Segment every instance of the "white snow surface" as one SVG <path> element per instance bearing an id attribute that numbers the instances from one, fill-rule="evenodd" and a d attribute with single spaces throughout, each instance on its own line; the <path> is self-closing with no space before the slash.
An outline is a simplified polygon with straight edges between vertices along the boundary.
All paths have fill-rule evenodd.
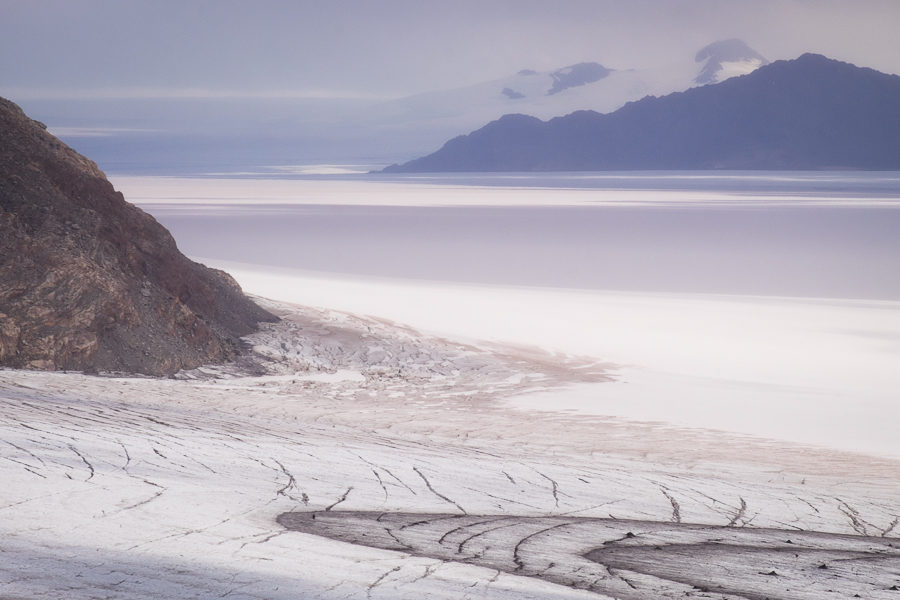
<path id="1" fill-rule="evenodd" d="M 285 319 L 248 338 L 255 353 L 232 366 L 200 368 L 171 379 L 85 376 L 76 374 L 0 370 L 0 471 L 4 485 L 0 494 L 0 590 L 8 598 L 596 598 L 604 596 L 472 565 L 365 547 L 283 529 L 274 519 L 286 511 L 371 511 L 439 513 L 461 510 L 474 515 L 581 516 L 795 529 L 892 536 L 898 520 L 897 461 L 701 430 L 607 418 L 510 411 L 505 402 L 531 390 L 553 390 L 572 383 L 601 385 L 616 370 L 594 361 L 508 347 L 481 348 L 426 335 L 385 320 L 265 302 Z"/>
<path id="2" fill-rule="evenodd" d="M 716 75 L 716 83 L 720 82 L 733 77 L 749 74 L 754 71 L 762 65 L 761 59 L 745 59 L 747 60 L 729 61 L 720 62 L 720 68 Z"/>

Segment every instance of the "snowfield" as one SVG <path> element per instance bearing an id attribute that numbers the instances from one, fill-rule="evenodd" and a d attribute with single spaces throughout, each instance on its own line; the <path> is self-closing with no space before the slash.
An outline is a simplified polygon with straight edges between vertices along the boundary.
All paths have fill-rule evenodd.
<path id="1" fill-rule="evenodd" d="M 189 371 L 174 379 L 93 377 L 72 373 L 0 371 L 0 474 L 0 591 L 7 598 L 677 598 L 755 598 L 765 593 L 787 598 L 849 597 L 894 598 L 900 579 L 900 482 L 899 461 L 699 429 L 573 414 L 510 411 L 505 403 L 524 394 L 569 385 L 614 385 L 616 366 L 519 348 L 470 345 L 425 335 L 390 321 L 267 302 L 284 320 L 249 338 L 254 352 L 230 366 Z"/>

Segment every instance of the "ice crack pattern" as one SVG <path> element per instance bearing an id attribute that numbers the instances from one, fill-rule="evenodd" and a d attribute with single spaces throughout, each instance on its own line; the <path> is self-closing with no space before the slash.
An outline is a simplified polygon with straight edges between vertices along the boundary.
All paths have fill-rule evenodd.
<path id="1" fill-rule="evenodd" d="M 504 398 L 563 389 L 574 381 L 603 387 L 617 372 L 610 365 L 523 349 L 442 340 L 381 320 L 272 303 L 285 320 L 247 339 L 255 350 L 234 364 L 182 373 L 174 379 L 84 376 L 80 373 L 0 372 L 0 596 L 86 600 L 102 595 L 130 600 L 149 598 L 396 599 L 572 600 L 607 597 L 656 599 L 678 590 L 703 598 L 745 598 L 743 583 L 767 586 L 773 598 L 827 598 L 827 588 L 877 599 L 897 596 L 882 575 L 894 567 L 899 512 L 896 461 L 645 423 L 509 410 Z M 686 562 L 706 570 L 684 573 Z M 798 595 L 804 581 L 811 592 Z"/>

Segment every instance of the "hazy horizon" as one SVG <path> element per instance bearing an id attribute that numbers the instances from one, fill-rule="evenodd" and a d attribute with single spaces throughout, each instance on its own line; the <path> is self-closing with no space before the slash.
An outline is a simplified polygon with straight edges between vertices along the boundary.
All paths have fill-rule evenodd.
<path id="1" fill-rule="evenodd" d="M 0 94 L 14 99 L 55 98 L 182 98 L 186 97 L 389 98 L 472 84 L 509 75 L 523 69 L 547 70 L 583 61 L 596 61 L 615 69 L 645 68 L 666 63 L 674 56 L 691 56 L 708 42 L 739 37 L 770 60 L 793 58 L 807 51 L 892 73 L 900 73 L 900 43 L 895 32 L 900 16 L 900 4 L 887 0 L 776 1 L 646 0 L 631 2 L 576 0 L 560 3 L 504 0 L 482 3 L 469 0 L 444 4 L 391 0 L 387 2 L 293 2 L 278 0 L 256 3 L 221 1 L 174 2 L 46 1 L 1 0 L 4 18 L 0 23 Z"/>
<path id="2" fill-rule="evenodd" d="M 609 112 L 646 95 L 663 95 L 692 86 L 699 70 L 695 53 L 715 41 L 737 38 L 770 61 L 794 58 L 809 51 L 889 73 L 900 73 L 900 44 L 893 27 L 900 19 L 900 3 L 881 0 L 778 1 L 644 0 L 633 2 L 574 0 L 561 3 L 509 0 L 480 3 L 467 0 L 447 5 L 396 0 L 377 3 L 272 0 L 253 4 L 238 1 L 150 2 L 0 0 L 0 96 L 7 97 L 109 173 L 199 174 L 307 164 L 356 164 L 375 169 L 431 153 L 452 137 L 468 133 L 505 114 L 519 112 L 546 119 L 584 109 Z M 548 96 L 550 72 L 580 62 L 597 62 L 613 70 L 604 80 Z M 531 89 L 525 100 L 513 100 L 501 93 L 505 87 Z M 535 81 L 510 80 L 525 69 L 545 73 Z"/>

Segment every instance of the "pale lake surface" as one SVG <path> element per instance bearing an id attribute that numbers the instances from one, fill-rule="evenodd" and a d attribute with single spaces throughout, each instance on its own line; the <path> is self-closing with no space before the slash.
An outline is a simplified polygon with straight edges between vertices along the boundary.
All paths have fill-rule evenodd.
<path id="1" fill-rule="evenodd" d="M 210 179 L 122 178 L 113 181 L 171 230 L 187 255 L 273 267 L 352 275 L 486 284 L 590 289 L 900 300 L 900 173 L 765 173 L 719 174 L 609 174 L 487 175 L 265 179 Z"/>

